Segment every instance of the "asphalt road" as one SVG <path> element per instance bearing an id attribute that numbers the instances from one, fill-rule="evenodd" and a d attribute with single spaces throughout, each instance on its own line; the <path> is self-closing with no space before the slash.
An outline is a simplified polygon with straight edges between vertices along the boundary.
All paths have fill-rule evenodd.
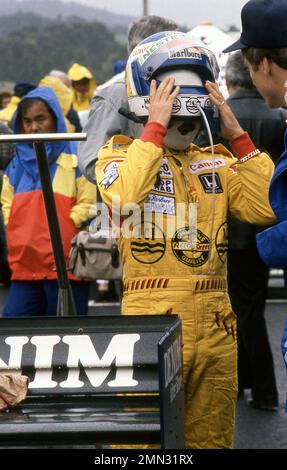
<path id="1" fill-rule="evenodd" d="M 287 316 L 287 302 L 277 304 L 275 299 L 267 303 L 265 315 L 268 328 L 270 342 L 272 349 L 274 358 L 276 378 L 280 397 L 280 408 L 278 412 L 273 412 L 261 410 L 253 409 L 248 406 L 243 398 L 238 400 L 235 439 L 235 448 L 240 449 L 287 449 L 287 435 L 286 431 L 287 419 L 287 414 L 284 410 L 284 406 L 286 398 L 287 384 L 286 370 L 283 361 L 281 351 L 281 339 L 284 323 Z"/>
<path id="2" fill-rule="evenodd" d="M 268 300 L 266 307 L 266 318 L 268 327 L 270 342 L 273 351 L 274 357 L 276 375 L 280 398 L 280 408 L 278 412 L 273 412 L 253 409 L 249 407 L 243 397 L 238 400 L 236 424 L 235 445 L 235 449 L 287 449 L 287 435 L 286 431 L 287 421 L 287 414 L 284 410 L 284 405 L 286 396 L 287 382 L 286 371 L 281 354 L 280 345 L 284 322 L 287 317 L 287 301 L 284 300 L 279 303 L 276 299 Z M 7 288 L 0 287 L 0 311 L 2 310 L 7 294 Z M 107 314 L 111 314 L 116 305 L 107 308 Z M 94 314 L 98 311 L 94 306 L 90 311 Z"/>

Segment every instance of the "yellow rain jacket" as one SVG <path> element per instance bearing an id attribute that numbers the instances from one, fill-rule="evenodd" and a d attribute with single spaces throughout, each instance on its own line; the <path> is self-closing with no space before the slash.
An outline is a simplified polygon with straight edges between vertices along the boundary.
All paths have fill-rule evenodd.
<path id="1" fill-rule="evenodd" d="M 12 96 L 12 97 L 6 108 L 0 110 L 0 121 L 2 121 L 5 125 L 9 125 L 16 111 L 17 107 L 21 100 L 21 98 L 16 96 Z"/>
<path id="2" fill-rule="evenodd" d="M 84 94 L 80 94 L 74 87 L 73 89 L 73 106 L 76 111 L 81 111 L 90 109 L 90 102 L 94 94 L 96 87 L 96 83 L 90 71 L 86 67 L 76 63 L 68 70 L 68 76 L 71 81 L 79 81 L 85 78 L 89 79 L 89 88 L 88 92 Z"/>

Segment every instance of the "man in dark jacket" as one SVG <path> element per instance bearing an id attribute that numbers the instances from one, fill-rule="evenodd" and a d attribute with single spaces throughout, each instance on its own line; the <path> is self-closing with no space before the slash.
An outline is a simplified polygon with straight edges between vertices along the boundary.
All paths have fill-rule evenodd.
<path id="1" fill-rule="evenodd" d="M 264 314 L 269 273 L 269 269 L 263 262 L 259 256 L 256 244 L 256 234 L 260 229 L 254 225 L 244 223 L 230 217 L 228 226 L 229 238 L 228 265 L 228 280 L 229 292 L 233 308 L 238 318 L 238 366 L 239 392 L 251 387 L 251 396 L 250 405 L 261 409 L 276 410 L 278 406 L 278 395 L 275 377 L 272 353 L 269 343 Z M 281 108 L 270 109 L 256 89 L 253 84 L 247 67 L 244 62 L 241 52 L 237 52 L 229 57 L 226 67 L 226 83 L 230 97 L 227 101 L 241 125 L 250 135 L 256 147 L 268 153 L 276 162 L 284 148 L 285 121 L 287 118 L 287 112 Z"/>
<path id="2" fill-rule="evenodd" d="M 287 103 L 286 85 L 287 81 L 287 43 L 286 26 L 287 4 L 286 0 L 251 0 L 244 5 L 241 13 L 242 25 L 241 38 L 223 51 L 227 53 L 241 49 L 253 82 L 262 95 L 267 104 L 272 108 L 282 106 L 286 107 Z M 286 189 L 287 177 L 286 165 L 287 159 L 287 133 L 285 133 L 285 150 L 276 163 L 274 174 L 270 185 L 269 196 L 270 203 L 278 220 L 278 224 L 257 234 L 257 244 L 260 255 L 266 265 L 287 268 L 287 193 Z M 284 361 L 287 368 L 287 320 L 282 339 L 282 350 Z"/>

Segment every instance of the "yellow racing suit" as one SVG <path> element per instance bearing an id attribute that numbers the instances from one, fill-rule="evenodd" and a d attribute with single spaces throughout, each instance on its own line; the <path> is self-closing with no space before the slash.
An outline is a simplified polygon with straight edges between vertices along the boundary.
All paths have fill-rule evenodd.
<path id="1" fill-rule="evenodd" d="M 122 314 L 178 314 L 182 320 L 185 397 L 185 424 L 186 448 L 230 448 L 233 444 L 235 406 L 237 393 L 237 368 L 236 319 L 231 307 L 227 291 L 226 270 L 227 237 L 226 220 L 228 211 L 242 220 L 259 225 L 274 224 L 275 217 L 268 203 L 268 187 L 273 171 L 273 162 L 264 152 L 241 164 L 224 146 L 215 146 L 214 165 L 210 148 L 202 149 L 192 145 L 185 151 L 175 152 L 154 143 L 152 138 L 132 140 L 123 136 L 115 136 L 101 149 L 96 167 L 96 177 L 103 200 L 111 210 L 121 210 L 122 228 L 130 213 L 128 203 L 134 202 L 140 206 L 141 216 L 132 220 L 131 227 L 136 229 L 131 238 L 124 229 L 117 239 L 124 267 L 124 293 L 122 307 Z M 190 202 L 197 210 L 197 226 L 190 230 L 187 208 Z M 176 220 L 183 204 L 187 222 L 180 225 Z"/>

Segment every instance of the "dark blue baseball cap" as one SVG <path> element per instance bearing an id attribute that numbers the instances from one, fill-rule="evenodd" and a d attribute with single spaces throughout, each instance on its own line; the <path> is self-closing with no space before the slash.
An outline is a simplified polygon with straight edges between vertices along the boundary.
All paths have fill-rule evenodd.
<path id="1" fill-rule="evenodd" d="M 26 81 L 17 81 L 15 84 L 14 89 L 14 93 L 17 97 L 21 97 L 21 98 L 31 91 L 35 89 L 36 87 L 36 85 Z"/>
<path id="2" fill-rule="evenodd" d="M 269 49 L 287 47 L 287 0 L 250 0 L 243 6 L 241 13 L 242 31 L 240 39 L 224 50 L 225 53 L 250 47 Z"/>

